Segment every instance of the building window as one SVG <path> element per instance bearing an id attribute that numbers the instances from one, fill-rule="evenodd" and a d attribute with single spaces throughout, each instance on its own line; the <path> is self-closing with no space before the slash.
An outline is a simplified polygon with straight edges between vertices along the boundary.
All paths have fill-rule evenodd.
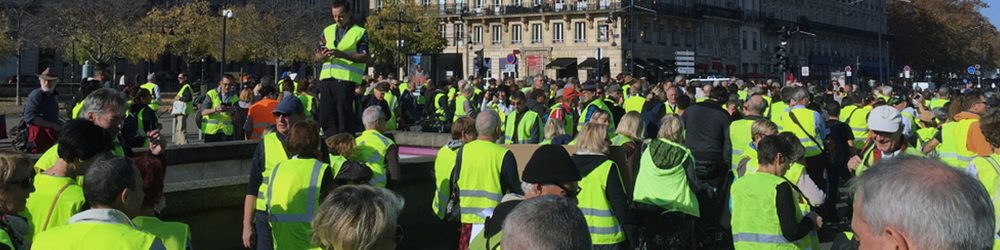
<path id="1" fill-rule="evenodd" d="M 492 25 L 492 44 L 501 44 L 502 42 L 502 26 L 498 25 L 494 25 L 493 27 Z"/>
<path id="2" fill-rule="evenodd" d="M 532 24 L 532 44 L 540 44 L 542 40 L 542 25 L 540 24 Z"/>
<path id="3" fill-rule="evenodd" d="M 640 33 L 641 38 L 642 36 L 643 42 L 648 44 L 651 43 L 651 38 L 652 34 L 648 31 L 650 31 L 650 26 L 648 23 L 644 23 L 642 27 L 642 33 Z"/>
<path id="4" fill-rule="evenodd" d="M 421 6 L 428 7 L 426 6 L 430 6 L 430 0 L 421 0 Z"/>
<path id="5" fill-rule="evenodd" d="M 375 0 L 375 7 L 377 10 L 381 10 L 383 6 L 382 1 L 380 0 Z"/>
<path id="6" fill-rule="evenodd" d="M 743 31 L 742 34 L 742 48 L 743 50 L 747 50 L 748 48 L 748 44 L 747 35 L 746 31 Z"/>
<path id="7" fill-rule="evenodd" d="M 657 34 L 658 40 L 657 38 L 658 43 L 662 45 L 666 44 L 666 33 L 663 25 L 659 25 L 657 30 Z"/>
<path id="8" fill-rule="evenodd" d="M 679 45 L 679 41 L 678 30 L 680 29 L 676 25 L 672 27 L 671 32 L 671 37 L 672 43 L 674 46 L 678 46 Z"/>
<path id="9" fill-rule="evenodd" d="M 598 38 L 597 36 L 598 42 L 607 42 L 609 38 L 608 35 L 608 26 L 606 25 L 599 25 L 598 30 Z"/>
<path id="10" fill-rule="evenodd" d="M 757 32 L 753 32 L 752 43 L 753 41 L 753 50 L 756 51 L 758 50 L 758 36 Z"/>
<path id="11" fill-rule="evenodd" d="M 446 25 L 444 24 L 439 24 L 439 29 L 440 35 L 442 38 L 446 38 L 447 41 Z"/>
<path id="12" fill-rule="evenodd" d="M 690 27 L 686 27 L 684 32 L 685 42 L 685 43 L 687 46 L 691 46 L 692 45 L 691 41 L 692 35 L 691 29 Z"/>
<path id="13" fill-rule="evenodd" d="M 514 24 L 516 25 L 512 25 L 511 31 L 512 29 L 511 35 L 512 33 L 511 42 L 513 44 L 521 44 L 521 35 L 522 29 L 520 24 Z"/>
<path id="14" fill-rule="evenodd" d="M 454 29 L 455 33 L 454 40 L 457 41 L 456 45 L 460 46 L 464 45 L 460 42 L 463 41 L 465 37 L 463 28 L 463 24 L 454 24 Z"/>
<path id="15" fill-rule="evenodd" d="M 553 23 L 553 43 L 563 43 L 563 34 L 564 30 L 563 29 L 563 23 Z"/>
<path id="16" fill-rule="evenodd" d="M 586 41 L 586 23 L 584 22 L 577 22 L 574 24 L 574 28 L 575 34 L 574 41 L 577 43 L 585 43 Z"/>
<path id="17" fill-rule="evenodd" d="M 532 4 L 533 6 L 537 6 L 541 5 L 546 1 L 540 0 L 532 0 Z"/>
<path id="18" fill-rule="evenodd" d="M 476 26 L 474 27 L 473 44 L 479 45 L 482 44 L 483 28 L 482 26 Z"/>

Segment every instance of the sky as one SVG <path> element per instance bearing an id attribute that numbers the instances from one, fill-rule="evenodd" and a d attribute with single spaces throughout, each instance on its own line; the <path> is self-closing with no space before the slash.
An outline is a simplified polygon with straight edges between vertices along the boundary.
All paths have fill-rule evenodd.
<path id="1" fill-rule="evenodd" d="M 993 22 L 994 26 L 997 26 L 1000 22 L 1000 1 L 987 1 L 991 7 L 984 9 L 981 10 L 981 13 L 989 19 L 992 24 Z"/>

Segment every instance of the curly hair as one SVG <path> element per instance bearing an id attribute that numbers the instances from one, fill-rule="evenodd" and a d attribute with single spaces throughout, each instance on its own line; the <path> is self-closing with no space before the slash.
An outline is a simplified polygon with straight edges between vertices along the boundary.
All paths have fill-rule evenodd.
<path id="1" fill-rule="evenodd" d="M 1000 108 L 989 108 L 984 114 L 981 118 L 980 123 L 980 128 L 985 138 L 990 145 L 995 148 L 1000 148 Z"/>

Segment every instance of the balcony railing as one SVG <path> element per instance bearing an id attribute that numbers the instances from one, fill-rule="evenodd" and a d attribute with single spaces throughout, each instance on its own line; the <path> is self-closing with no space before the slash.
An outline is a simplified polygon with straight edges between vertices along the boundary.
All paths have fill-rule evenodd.
<path id="1" fill-rule="evenodd" d="M 555 43 L 563 43 L 564 40 L 562 39 L 553 39 L 552 42 Z"/>
<path id="2" fill-rule="evenodd" d="M 561 3 L 554 2 L 550 4 L 549 3 L 533 4 L 511 4 L 499 5 L 489 4 L 479 5 L 472 3 L 450 3 L 446 6 L 435 5 L 424 7 L 429 10 L 437 9 L 441 15 L 489 16 L 517 14 L 543 13 L 566 12 L 620 10 L 622 6 L 620 2 L 605 0 L 589 0 L 573 2 L 569 1 Z"/>

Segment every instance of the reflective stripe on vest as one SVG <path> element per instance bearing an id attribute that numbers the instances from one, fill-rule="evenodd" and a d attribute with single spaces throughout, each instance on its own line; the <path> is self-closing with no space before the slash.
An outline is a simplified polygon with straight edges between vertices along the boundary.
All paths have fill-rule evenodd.
<path id="1" fill-rule="evenodd" d="M 334 79 L 353 82 L 357 84 L 361 83 L 364 73 L 366 67 L 366 63 L 358 63 L 342 58 L 331 58 L 323 63 L 319 79 L 326 80 Z M 365 31 L 363 27 L 356 25 L 352 25 L 337 44 L 336 37 L 337 24 L 328 25 L 324 30 L 324 35 L 326 39 L 325 48 L 334 48 L 349 54 L 358 53 L 357 43 L 363 38 Z"/>
<path id="2" fill-rule="evenodd" d="M 279 163 L 288 159 L 288 156 L 284 148 L 283 144 L 278 137 L 276 133 L 271 133 L 264 136 L 262 142 L 264 145 L 265 154 L 264 165 L 264 169 L 262 173 L 262 182 L 258 190 L 257 199 L 255 205 L 255 210 L 266 211 L 266 197 L 265 193 L 268 188 L 270 176 L 274 167 Z"/>
<path id="3" fill-rule="evenodd" d="M 217 112 L 202 117 L 203 121 L 202 129 L 204 134 L 209 135 L 216 135 L 220 129 L 226 135 L 232 135 L 234 130 L 232 123 L 233 117 L 224 112 Z M 204 107 L 207 109 L 213 108 L 221 105 L 223 101 L 216 89 L 212 89 L 206 95 L 212 100 L 212 107 Z M 235 95 L 231 95 L 226 103 L 234 104 L 234 103 L 238 102 L 238 97 Z"/>
<path id="4" fill-rule="evenodd" d="M 799 245 L 803 240 L 789 241 L 783 237 L 776 209 L 776 199 L 777 187 L 783 183 L 793 185 L 783 178 L 768 173 L 748 173 L 734 182 L 730 191 L 732 199 L 732 230 L 735 249 L 804 249 Z M 795 206 L 795 222 L 797 223 L 803 219 L 802 213 L 799 206 Z M 789 186 L 789 191 L 793 191 Z"/>
<path id="5" fill-rule="evenodd" d="M 939 158 L 944 162 L 956 168 L 965 168 L 972 159 L 978 156 L 976 153 L 969 150 L 967 145 L 968 137 L 968 132 L 972 124 L 979 119 L 964 119 L 960 121 L 947 123 L 942 126 L 942 142 L 938 145 Z"/>
<path id="6" fill-rule="evenodd" d="M 840 120 L 849 125 L 854 136 L 855 148 L 859 150 L 863 149 L 864 145 L 868 138 L 870 133 L 867 122 L 867 118 L 870 112 L 869 110 L 859 107 L 856 105 L 851 105 L 841 109 Z"/>
<path id="7" fill-rule="evenodd" d="M 751 129 L 752 125 L 756 120 L 748 119 L 743 119 L 741 120 L 733 121 L 730 126 L 729 135 L 732 147 L 732 153 L 731 164 L 733 169 L 735 170 L 740 160 L 739 156 L 742 155 L 745 150 L 749 149 L 749 145 L 753 140 Z"/>
<path id="8" fill-rule="evenodd" d="M 611 244 L 615 244 L 626 240 L 625 236 L 617 219 L 611 210 L 611 204 L 606 195 L 609 173 L 617 168 L 612 160 L 606 160 L 601 164 L 585 176 L 579 183 L 582 190 L 578 197 L 580 210 L 584 213 L 584 217 L 587 222 L 592 241 L 596 245 Z"/>
<path id="9" fill-rule="evenodd" d="M 277 106 L 280 101 L 268 98 L 263 98 L 263 99 L 251 105 L 248 109 L 247 115 L 249 116 L 249 121 L 253 122 L 251 131 L 251 135 L 249 139 L 253 140 L 262 138 L 265 130 L 268 126 L 276 124 L 276 119 L 272 112 Z"/>
<path id="10" fill-rule="evenodd" d="M 269 214 L 269 222 L 302 222 L 307 223 L 311 222 L 314 215 L 317 199 L 313 199 L 313 197 L 318 197 L 319 181 L 321 172 L 324 163 L 322 161 L 314 160 L 315 162 L 312 169 L 307 192 L 306 206 L 305 213 L 299 214 L 276 214 L 272 209 L 274 204 L 272 203 L 274 182 L 273 184 L 268 186 L 267 195 L 267 207 Z M 281 166 L 280 163 L 275 166 L 270 177 L 273 181 Z"/>
<path id="11" fill-rule="evenodd" d="M 373 177 L 370 181 L 370 185 L 376 185 L 382 187 L 386 186 L 387 176 L 387 171 L 385 159 L 387 149 L 395 143 L 375 130 L 366 130 L 360 136 L 355 139 L 357 146 L 358 153 L 366 162 L 373 172 Z"/>
<path id="12" fill-rule="evenodd" d="M 822 139 L 817 133 L 815 115 L 815 111 L 804 108 L 798 108 L 790 111 L 789 113 L 794 113 L 797 119 L 800 124 L 796 124 L 791 118 L 791 114 L 785 114 L 782 118 L 785 131 L 791 131 L 797 136 L 805 149 L 804 157 L 810 157 L 818 155 L 821 153 L 820 146 L 810 138 L 810 135 L 818 141 L 822 141 Z"/>
<path id="13" fill-rule="evenodd" d="M 506 129 L 504 135 L 504 144 L 523 144 L 538 143 L 532 141 L 531 134 L 532 129 L 538 129 L 541 133 L 541 128 L 537 128 L 541 123 L 541 118 L 537 113 L 531 110 L 528 110 L 524 113 L 515 115 L 513 119 L 508 119 L 506 122 Z M 513 141 L 515 134 L 518 141 Z"/>
<path id="14" fill-rule="evenodd" d="M 501 167 L 504 156 L 511 151 L 491 142 L 476 140 L 463 145 L 462 159 L 457 184 L 459 189 L 458 193 L 460 197 L 459 202 L 462 223 L 484 223 L 485 219 L 477 215 L 482 209 L 493 208 L 500 204 L 503 192 L 500 182 Z"/>

